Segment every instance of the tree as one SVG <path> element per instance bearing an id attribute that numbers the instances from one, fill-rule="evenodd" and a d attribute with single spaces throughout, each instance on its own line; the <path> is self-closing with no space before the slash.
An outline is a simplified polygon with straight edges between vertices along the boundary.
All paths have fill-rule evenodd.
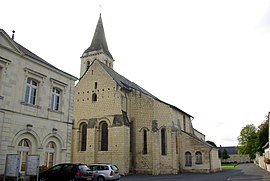
<path id="1" fill-rule="evenodd" d="M 223 160 L 230 158 L 230 156 L 228 154 L 226 149 L 223 149 L 222 153 L 221 154 L 221 159 L 225 159 Z"/>
<path id="2" fill-rule="evenodd" d="M 237 148 L 240 154 L 248 154 L 252 160 L 253 159 L 254 159 L 256 155 L 256 152 L 259 150 L 260 146 L 257 134 L 257 130 L 255 126 L 252 124 L 248 124 L 241 130 L 240 135 L 237 139 L 238 139 L 238 144 Z"/>
<path id="3" fill-rule="evenodd" d="M 268 142 L 269 136 L 269 121 L 268 119 L 266 120 L 259 126 L 258 125 L 257 135 L 259 143 L 260 148 L 259 149 L 258 151 L 261 155 L 264 152 L 263 147 Z"/>

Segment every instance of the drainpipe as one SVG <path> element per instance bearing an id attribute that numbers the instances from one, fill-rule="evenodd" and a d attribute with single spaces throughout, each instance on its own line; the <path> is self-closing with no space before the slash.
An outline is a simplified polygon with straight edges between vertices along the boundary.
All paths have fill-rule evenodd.
<path id="1" fill-rule="evenodd" d="M 128 102 L 127 93 L 125 91 L 126 103 L 126 112 L 128 116 Z"/>
<path id="2" fill-rule="evenodd" d="M 71 103 L 72 99 L 71 101 L 72 90 L 71 92 L 72 86 L 72 81 L 70 78 L 69 91 L 69 97 L 68 108 L 67 123 L 67 134 L 66 143 L 66 147 L 67 153 L 66 151 L 66 156 L 65 160 L 68 161 L 66 160 L 67 158 L 68 147 L 70 147 L 69 160 L 70 163 L 72 160 L 72 149 L 71 145 L 67 145 L 69 144 L 68 142 L 69 134 L 68 130 L 69 132 L 69 125 L 70 123 L 73 128 L 72 119 L 70 119 L 70 109 Z M 71 142 L 72 140 L 72 128 L 71 131 L 70 136 Z M 73 96 L 73 101 L 74 99 L 74 94 Z M 71 122 L 71 123 L 69 122 L 70 120 Z"/>
<path id="3" fill-rule="evenodd" d="M 211 152 L 213 148 L 212 146 L 209 151 L 209 172 L 211 172 L 212 166 L 211 160 L 212 162 L 211 157 Z"/>

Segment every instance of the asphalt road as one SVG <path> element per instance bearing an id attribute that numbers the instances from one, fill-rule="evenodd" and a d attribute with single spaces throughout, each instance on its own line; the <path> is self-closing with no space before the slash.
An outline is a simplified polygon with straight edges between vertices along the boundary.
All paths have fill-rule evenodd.
<path id="1" fill-rule="evenodd" d="M 241 164 L 237 167 L 232 169 L 223 169 L 222 171 L 215 173 L 206 174 L 194 173 L 184 173 L 176 175 L 161 175 L 157 176 L 143 175 L 132 175 L 124 177 L 121 178 L 121 181 L 167 181 L 165 180 L 174 181 L 227 181 L 270 181 L 270 172 L 268 172 L 251 163 L 252 164 Z"/>

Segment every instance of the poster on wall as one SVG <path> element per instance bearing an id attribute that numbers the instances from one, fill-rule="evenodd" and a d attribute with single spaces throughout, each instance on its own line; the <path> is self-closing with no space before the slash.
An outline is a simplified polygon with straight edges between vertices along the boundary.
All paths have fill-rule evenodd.
<path id="1" fill-rule="evenodd" d="M 18 154 L 7 154 L 6 157 L 5 174 L 5 176 L 16 177 L 18 177 L 20 162 L 20 155 Z"/>
<path id="2" fill-rule="evenodd" d="M 37 176 L 39 173 L 39 155 L 27 155 L 26 160 L 26 166 L 25 175 L 30 176 Z"/>

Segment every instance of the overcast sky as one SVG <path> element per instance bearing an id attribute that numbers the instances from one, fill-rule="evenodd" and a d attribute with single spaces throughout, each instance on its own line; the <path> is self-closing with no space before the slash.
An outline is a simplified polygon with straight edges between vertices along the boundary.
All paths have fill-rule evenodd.
<path id="1" fill-rule="evenodd" d="M 15 40 L 26 48 L 60 69 L 77 77 L 80 75 L 80 58 L 85 49 L 90 45 L 100 13 L 102 13 L 102 18 L 109 50 L 114 58 L 114 70 L 142 87 L 160 99 L 181 109 L 194 117 L 193 124 L 194 128 L 206 135 L 206 140 L 210 140 L 221 146 L 234 146 L 238 144 L 237 138 L 242 128 L 247 124 L 261 125 L 270 109 L 270 0 L 226 0 L 222 1 L 216 0 L 105 0 L 81 0 L 77 1 L 65 0 L 48 0 L 44 1 L 30 0 L 1 0 L 0 27 L 12 36 L 12 29 L 16 31 Z"/>

